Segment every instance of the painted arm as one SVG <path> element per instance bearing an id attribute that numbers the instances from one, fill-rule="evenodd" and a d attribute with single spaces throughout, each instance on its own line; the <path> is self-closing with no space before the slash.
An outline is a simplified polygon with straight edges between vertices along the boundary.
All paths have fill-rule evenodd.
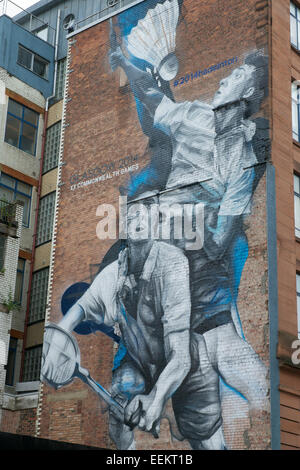
<path id="1" fill-rule="evenodd" d="M 151 117 L 153 118 L 156 110 L 165 95 L 158 86 L 156 82 L 150 74 L 134 66 L 124 55 L 120 47 L 118 46 L 115 51 L 110 52 L 110 63 L 113 70 L 118 66 L 122 68 L 126 74 L 134 94 L 144 105 L 147 109 Z"/>
<path id="2" fill-rule="evenodd" d="M 83 320 L 91 319 L 100 324 L 107 323 L 110 327 L 114 319 L 114 305 L 113 286 L 115 285 L 116 271 L 117 261 L 107 267 L 97 276 L 92 284 L 79 300 L 72 306 L 58 324 L 62 328 L 71 333 Z M 61 353 L 64 349 L 63 336 L 58 336 L 50 346 L 44 358 L 42 369 L 42 375 L 51 382 L 60 359 Z M 105 305 L 108 305 L 110 312 L 106 315 L 107 311 Z"/>
<path id="3" fill-rule="evenodd" d="M 58 325 L 69 332 L 73 331 L 84 319 L 84 312 L 81 306 L 76 303 L 70 308 L 66 314 L 59 323 Z"/>
<path id="4" fill-rule="evenodd" d="M 222 257 L 226 251 L 233 239 L 236 233 L 241 230 L 242 224 L 242 219 L 241 215 L 235 216 L 225 216 L 221 215 L 223 216 L 218 216 L 218 224 L 216 232 L 213 234 L 207 231 L 204 236 L 204 241 L 203 248 L 208 258 L 213 261 L 218 259 Z"/>
<path id="5" fill-rule="evenodd" d="M 140 429 L 151 432 L 153 428 L 158 435 L 158 432 L 160 419 L 165 405 L 167 401 L 174 393 L 182 383 L 189 371 L 191 366 L 191 361 L 189 348 L 190 340 L 190 334 L 189 330 L 171 333 L 166 337 L 164 342 L 167 365 L 163 370 L 151 391 L 148 395 L 138 395 L 130 402 L 125 411 L 125 417 L 126 421 L 135 426 L 139 426 Z M 140 413 L 137 412 L 140 407 Z"/>

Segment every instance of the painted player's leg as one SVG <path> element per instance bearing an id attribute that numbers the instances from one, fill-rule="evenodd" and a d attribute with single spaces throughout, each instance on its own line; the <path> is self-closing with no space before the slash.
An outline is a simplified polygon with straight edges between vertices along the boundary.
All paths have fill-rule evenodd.
<path id="1" fill-rule="evenodd" d="M 112 414 L 110 414 L 109 419 L 109 434 L 111 438 L 115 444 L 118 450 L 135 450 L 135 445 L 134 434 L 132 430 L 127 426 L 123 424 L 116 420 Z"/>
<path id="2" fill-rule="evenodd" d="M 113 397 L 120 401 L 121 400 L 124 407 L 135 395 L 144 392 L 145 386 L 144 380 L 142 376 L 130 361 L 126 361 L 113 372 L 111 392 Z M 111 438 L 114 442 L 118 450 L 135 450 L 134 432 L 126 425 L 117 420 L 111 412 L 109 418 L 109 433 Z"/>
<path id="3" fill-rule="evenodd" d="M 250 345 L 238 335 L 233 323 L 217 327 L 203 334 L 206 342 L 209 356 L 212 363 L 216 369 L 228 385 L 232 387 L 242 394 L 248 401 L 250 410 L 262 410 L 269 411 L 268 389 L 267 376 L 267 369 L 262 361 Z"/>
<path id="4" fill-rule="evenodd" d="M 208 439 L 204 440 L 197 440 L 189 439 L 190 444 L 193 450 L 226 450 L 226 448 L 224 436 L 222 426 Z"/>
<path id="5" fill-rule="evenodd" d="M 221 404 L 219 392 L 219 375 L 209 360 L 205 342 L 203 336 L 193 332 L 191 338 L 191 349 L 192 365 L 191 370 L 183 383 L 174 395 L 172 399 L 174 412 L 180 433 L 188 440 L 192 448 L 196 450 L 223 450 L 226 448 L 222 428 Z"/>

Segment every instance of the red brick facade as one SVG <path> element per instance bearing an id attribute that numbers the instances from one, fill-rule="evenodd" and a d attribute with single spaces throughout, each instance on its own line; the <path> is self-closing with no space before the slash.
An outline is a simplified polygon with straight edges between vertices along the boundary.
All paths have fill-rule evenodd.
<path id="1" fill-rule="evenodd" d="M 78 282 L 90 282 L 91 276 L 113 243 L 111 240 L 100 241 L 96 236 L 96 228 L 100 218 L 96 216 L 97 207 L 102 203 L 118 206 L 119 190 L 128 180 L 128 174 L 113 176 L 107 180 L 73 189 L 74 184 L 95 177 L 95 172 L 88 171 L 114 161 L 116 170 L 126 156 L 138 156 L 139 171 L 149 162 L 148 140 L 141 130 L 135 103 L 128 84 L 124 86 L 123 77 L 118 73 L 112 73 L 108 62 L 109 42 L 109 22 L 105 21 L 84 31 L 70 39 L 70 49 L 67 98 L 62 161 L 66 163 L 61 169 L 60 189 L 55 238 L 55 250 L 49 320 L 56 323 L 61 319 L 61 298 L 68 287 Z M 268 56 L 269 26 L 268 1 L 220 0 L 203 0 L 199 2 L 184 0 L 180 21 L 177 29 L 176 52 L 180 65 L 177 79 L 198 70 L 203 70 L 232 58 L 233 63 L 175 87 L 171 82 L 171 88 L 177 102 L 197 100 L 211 101 L 220 81 L 237 66 L 242 64 L 246 54 L 261 47 Z M 254 194 L 252 212 L 246 222 L 249 252 L 239 288 L 238 306 L 245 337 L 267 367 L 269 363 L 268 274 L 266 211 L 266 179 L 263 175 Z M 73 384 L 56 391 L 44 384 L 39 406 L 39 437 L 109 448 L 114 446 L 109 436 L 107 413 L 103 413 L 103 405 L 87 386 L 76 379 Z M 269 415 L 263 413 L 250 421 L 247 402 L 227 389 L 223 401 L 223 414 L 225 439 L 230 449 L 270 449 L 271 424 Z M 106 388 L 110 388 L 113 359 L 115 350 L 111 339 L 98 331 L 96 335 L 76 336 L 80 347 L 82 364 L 90 371 L 92 377 Z M 187 442 L 175 442 L 171 439 L 167 421 L 162 421 L 159 441 L 154 440 L 148 433 L 136 431 L 137 449 L 190 449 Z M 258 116 L 270 119 L 269 101 L 265 100 Z"/>

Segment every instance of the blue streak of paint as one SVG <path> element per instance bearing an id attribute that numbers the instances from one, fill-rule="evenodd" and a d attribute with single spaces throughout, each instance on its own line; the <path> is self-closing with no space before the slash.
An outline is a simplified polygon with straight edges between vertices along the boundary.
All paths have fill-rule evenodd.
<path id="1" fill-rule="evenodd" d="M 224 386 L 232 391 L 237 395 L 241 397 L 243 400 L 248 401 L 244 395 L 242 394 L 237 390 L 231 386 L 226 383 L 221 377 L 220 380 L 220 381 L 223 385 Z"/>
<path id="2" fill-rule="evenodd" d="M 113 371 L 120 367 L 121 364 L 127 353 L 127 350 L 125 346 L 122 341 L 120 341 L 118 350 L 114 358 L 113 368 L 112 369 Z"/>

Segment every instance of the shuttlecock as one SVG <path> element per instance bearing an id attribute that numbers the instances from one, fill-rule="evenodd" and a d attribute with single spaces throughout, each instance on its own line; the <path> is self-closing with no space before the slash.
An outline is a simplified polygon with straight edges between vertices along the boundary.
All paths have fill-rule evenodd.
<path id="1" fill-rule="evenodd" d="M 155 9 L 149 9 L 146 16 L 138 22 L 137 26 L 132 29 L 127 39 L 127 47 L 129 52 L 137 58 L 145 60 L 156 67 L 161 77 L 166 81 L 172 80 L 176 75 L 178 71 L 178 61 L 175 54 L 176 42 L 176 29 L 179 17 L 179 11 L 178 0 L 167 0 L 165 3 L 156 5 Z"/>

